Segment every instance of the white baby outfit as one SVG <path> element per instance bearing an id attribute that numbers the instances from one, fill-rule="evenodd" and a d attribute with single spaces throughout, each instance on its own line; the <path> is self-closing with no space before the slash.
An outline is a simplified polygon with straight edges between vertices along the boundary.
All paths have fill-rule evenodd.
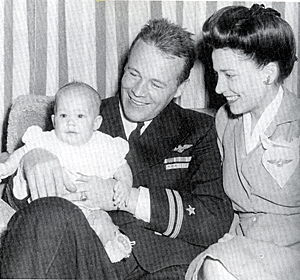
<path id="1" fill-rule="evenodd" d="M 45 149 L 58 157 L 61 165 L 69 176 L 73 183 L 83 175 L 90 176 L 97 176 L 106 179 L 112 178 L 115 173 L 120 166 L 126 163 L 125 157 L 129 150 L 129 145 L 127 141 L 119 137 L 114 138 L 99 131 L 94 132 L 91 139 L 86 143 L 82 145 L 72 145 L 63 142 L 56 137 L 55 130 L 43 132 L 41 128 L 37 126 L 30 126 L 27 130 L 22 138 L 23 143 L 26 145 L 22 147 L 26 153 L 33 149 L 38 148 Z M 120 233 L 116 225 L 115 238 L 103 244 L 110 259 L 113 263 L 119 261 L 125 257 L 128 257 L 135 242 L 131 242 L 128 237 Z M 98 227 L 105 229 L 105 225 L 103 225 L 103 219 L 97 222 L 97 213 L 93 210 L 102 210 L 99 208 L 90 208 L 82 201 L 73 202 L 81 209 L 89 221 L 90 224 L 96 232 Z M 14 179 L 14 194 L 17 199 L 22 199 L 28 196 L 27 189 L 27 185 L 21 173 L 20 167 L 17 174 Z M 117 241 L 119 237 L 123 238 L 123 244 L 128 244 L 125 248 L 121 243 Z M 107 213 L 107 219 L 111 219 Z"/>
<path id="2" fill-rule="evenodd" d="M 57 137 L 54 130 L 43 132 L 41 128 L 37 126 L 32 126 L 27 129 L 22 139 L 25 145 L 24 148 L 26 153 L 33 149 L 38 148 L 45 149 L 58 157 L 61 165 L 68 174 L 74 183 L 82 174 L 88 176 L 97 176 L 105 179 L 112 178 L 117 169 L 126 162 L 125 157 L 129 150 L 129 146 L 127 141 L 119 137 L 114 138 L 99 131 L 95 131 L 90 141 L 82 145 L 74 146 L 63 142 L 59 139 Z M 14 185 L 14 194 L 17 198 L 21 199 L 27 196 L 27 190 L 17 182 L 17 185 Z"/>

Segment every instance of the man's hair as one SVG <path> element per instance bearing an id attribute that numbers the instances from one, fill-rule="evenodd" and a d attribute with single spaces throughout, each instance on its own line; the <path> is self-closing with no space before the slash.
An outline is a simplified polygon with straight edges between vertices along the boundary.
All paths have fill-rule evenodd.
<path id="1" fill-rule="evenodd" d="M 196 56 L 195 49 L 194 41 L 192 38 L 193 34 L 187 31 L 180 26 L 172 23 L 165 19 L 155 19 L 149 21 L 141 30 L 134 40 L 131 46 L 129 51 L 128 56 L 129 57 L 132 50 L 137 41 L 141 40 L 146 43 L 154 46 L 160 50 L 164 54 L 170 57 L 177 57 L 185 59 L 184 67 L 182 72 L 177 79 L 179 85 L 187 79 L 194 64 Z"/>
<path id="2" fill-rule="evenodd" d="M 259 67 L 264 66 L 271 62 L 277 62 L 279 69 L 278 83 L 282 83 L 284 79 L 289 76 L 293 68 L 294 63 L 297 59 L 296 55 L 295 38 L 291 27 L 286 21 L 282 19 L 280 13 L 271 8 L 264 8 L 264 5 L 254 4 L 250 9 L 243 6 L 229 6 L 219 10 L 206 20 L 203 26 L 203 43 L 207 45 L 212 49 L 229 48 L 234 49 L 245 55 L 256 62 Z"/>
<path id="3" fill-rule="evenodd" d="M 59 99 L 61 95 L 69 89 L 72 88 L 79 88 L 83 89 L 82 92 L 83 97 L 91 99 L 90 100 L 94 110 L 97 115 L 100 113 L 101 97 L 95 89 L 89 85 L 83 82 L 76 81 L 72 81 L 72 82 L 66 84 L 60 88 L 57 92 L 55 96 L 54 111 L 56 114 L 57 104 Z"/>

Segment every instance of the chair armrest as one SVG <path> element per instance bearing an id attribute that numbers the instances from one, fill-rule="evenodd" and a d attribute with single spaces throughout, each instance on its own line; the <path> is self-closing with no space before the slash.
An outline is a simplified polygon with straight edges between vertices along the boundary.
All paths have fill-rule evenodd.
<path id="1" fill-rule="evenodd" d="M 10 155 L 6 152 L 2 152 L 4 153 L 0 153 L 0 163 L 4 163 L 7 159 L 9 156 Z M 4 182 L 0 182 L 0 200 L 2 196 L 2 195 L 5 185 L 5 183 Z"/>
<path id="2" fill-rule="evenodd" d="M 16 211 L 12 208 L 4 201 L 1 198 L 0 201 L 0 210 L 1 214 L 0 219 L 0 236 L 3 233 L 7 226 L 7 224 L 10 219 Z M 1 243 L 0 246 L 1 248 Z"/>

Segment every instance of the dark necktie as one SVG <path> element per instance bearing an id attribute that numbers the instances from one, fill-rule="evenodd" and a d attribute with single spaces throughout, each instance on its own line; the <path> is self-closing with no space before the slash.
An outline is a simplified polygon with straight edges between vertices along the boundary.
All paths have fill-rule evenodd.
<path id="1" fill-rule="evenodd" d="M 140 137 L 141 133 L 141 129 L 144 125 L 144 122 L 138 122 L 137 125 L 137 127 L 133 130 L 129 136 L 128 141 L 130 145 L 136 140 Z"/>

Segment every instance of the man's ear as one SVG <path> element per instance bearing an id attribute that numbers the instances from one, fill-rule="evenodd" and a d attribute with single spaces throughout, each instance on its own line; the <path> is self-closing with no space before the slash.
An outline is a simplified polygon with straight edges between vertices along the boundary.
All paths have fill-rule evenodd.
<path id="1" fill-rule="evenodd" d="M 188 85 L 190 80 L 188 79 L 186 80 L 180 84 L 178 88 L 177 87 L 176 95 L 175 93 L 174 98 L 177 98 L 181 96 L 185 90 L 187 86 Z"/>
<path id="2" fill-rule="evenodd" d="M 55 115 L 51 115 L 51 118 L 54 129 L 55 127 Z"/>
<path id="3" fill-rule="evenodd" d="M 102 123 L 103 118 L 101 117 L 103 116 L 98 115 L 94 120 L 94 128 L 93 126 L 94 131 L 99 129 Z"/>

